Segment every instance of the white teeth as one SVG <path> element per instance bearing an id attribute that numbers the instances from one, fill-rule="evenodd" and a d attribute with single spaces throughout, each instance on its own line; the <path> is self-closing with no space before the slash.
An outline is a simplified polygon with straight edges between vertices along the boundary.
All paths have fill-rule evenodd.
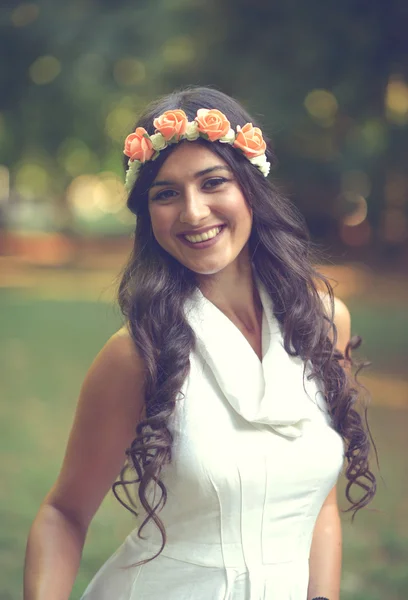
<path id="1" fill-rule="evenodd" d="M 222 227 L 216 227 L 200 235 L 189 236 L 187 235 L 184 236 L 187 240 L 193 243 L 195 243 L 203 241 L 210 239 L 214 237 L 221 231 Z"/>

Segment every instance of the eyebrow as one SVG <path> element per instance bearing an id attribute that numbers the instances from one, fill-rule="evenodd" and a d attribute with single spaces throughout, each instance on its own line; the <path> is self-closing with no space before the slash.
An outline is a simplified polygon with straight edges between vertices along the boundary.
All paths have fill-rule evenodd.
<path id="1" fill-rule="evenodd" d="M 202 176 L 210 173 L 217 170 L 223 170 L 227 171 L 231 173 L 231 169 L 227 166 L 220 165 L 216 165 L 216 166 L 205 169 L 195 173 L 193 176 L 195 180 L 196 179 Z M 176 183 L 176 182 L 168 180 L 158 180 L 151 184 L 150 188 L 166 185 L 172 185 Z"/>

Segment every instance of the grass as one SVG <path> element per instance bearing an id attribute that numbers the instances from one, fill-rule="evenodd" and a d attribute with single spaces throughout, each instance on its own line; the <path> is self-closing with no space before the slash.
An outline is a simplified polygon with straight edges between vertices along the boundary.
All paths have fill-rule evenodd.
<path id="1" fill-rule="evenodd" d="M 3 399 L 0 426 L 1 473 L 3 485 L 0 490 L 0 600 L 18 600 L 22 595 L 22 570 L 27 534 L 40 502 L 54 481 L 60 466 L 81 383 L 95 355 L 120 324 L 119 312 L 108 304 L 100 302 L 41 300 L 4 290 L 0 294 L 0 377 Z M 379 453 L 383 482 L 379 479 L 377 496 L 370 507 L 380 512 L 364 510 L 358 513 L 352 526 L 349 515 L 342 517 L 344 544 L 342 600 L 401 600 L 408 597 L 408 476 L 405 463 L 408 447 L 408 410 L 390 409 L 385 396 L 380 404 L 370 408 L 370 422 Z M 353 318 L 353 333 L 360 333 L 365 339 L 364 354 L 372 358 L 377 369 L 401 373 L 408 354 L 407 329 L 408 319 L 405 311 L 388 311 L 360 305 L 350 305 Z M 108 495 L 91 525 L 81 567 L 72 596 L 73 600 L 78 599 L 91 577 L 123 540 L 134 524 L 130 517 L 112 496 Z M 344 491 L 344 481 L 342 477 L 338 486 Z M 344 508 L 348 505 L 343 500 L 340 505 Z"/>

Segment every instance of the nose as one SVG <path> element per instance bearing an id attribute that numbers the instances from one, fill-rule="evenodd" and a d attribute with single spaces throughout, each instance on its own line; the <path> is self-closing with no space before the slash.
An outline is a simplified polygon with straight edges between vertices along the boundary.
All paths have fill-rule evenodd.
<path id="1" fill-rule="evenodd" d="M 211 211 L 207 203 L 208 197 L 195 188 L 185 189 L 181 212 L 180 213 L 180 222 L 190 224 L 195 226 L 207 218 Z"/>

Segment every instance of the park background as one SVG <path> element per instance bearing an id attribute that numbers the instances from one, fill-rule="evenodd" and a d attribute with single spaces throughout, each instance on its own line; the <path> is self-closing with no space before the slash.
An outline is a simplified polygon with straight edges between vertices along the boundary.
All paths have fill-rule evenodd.
<path id="1" fill-rule="evenodd" d="M 0 10 L 0 290 L 1 472 L 0 511 L 0 600 L 17 600 L 22 597 L 22 572 L 26 538 L 39 504 L 58 474 L 81 383 L 94 356 L 122 321 L 114 302 L 118 274 L 132 245 L 133 217 L 126 209 L 121 154 L 124 140 L 147 100 L 187 84 L 214 86 L 242 101 L 273 139 L 280 166 L 270 175 L 304 213 L 313 239 L 328 255 L 322 270 L 332 278 L 336 295 L 345 301 L 352 314 L 352 333 L 363 336 L 363 346 L 354 356 L 373 363 L 361 378 L 372 394 L 368 418 L 380 458 L 381 475 L 372 456 L 372 467 L 378 478 L 378 493 L 370 508 L 360 511 L 351 525 L 350 513 L 342 516 L 344 550 L 341 600 L 400 600 L 408 598 L 408 433 L 407 315 L 408 217 L 408 5 L 405 0 L 302 1 L 238 0 L 145 0 L 117 2 L 105 0 L 44 0 L 29 3 L 5 2 Z M 134 523 L 110 494 L 92 523 L 72 599 L 77 599 L 94 573 L 122 541 Z M 348 507 L 342 496 L 339 506 Z"/>

